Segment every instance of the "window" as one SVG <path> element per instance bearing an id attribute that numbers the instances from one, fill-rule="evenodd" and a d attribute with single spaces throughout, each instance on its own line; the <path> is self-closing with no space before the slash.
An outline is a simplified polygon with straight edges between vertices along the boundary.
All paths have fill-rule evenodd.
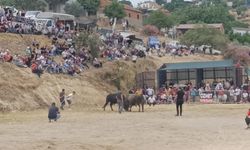
<path id="1" fill-rule="evenodd" d="M 129 13 L 128 15 L 130 19 L 131 15 L 131 14 Z"/>
<path id="2" fill-rule="evenodd" d="M 140 17 L 140 16 L 141 15 L 137 14 L 137 18 L 139 21 Z"/>

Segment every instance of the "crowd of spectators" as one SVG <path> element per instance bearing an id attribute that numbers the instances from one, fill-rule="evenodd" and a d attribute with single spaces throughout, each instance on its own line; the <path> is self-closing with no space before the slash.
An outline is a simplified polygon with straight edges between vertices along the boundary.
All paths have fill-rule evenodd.
<path id="1" fill-rule="evenodd" d="M 105 34 L 100 34 L 100 38 L 105 44 L 105 46 L 100 48 L 102 53 L 101 56 L 101 57 L 105 58 L 110 61 L 115 60 L 122 60 L 120 59 L 126 60 L 130 60 L 130 59 L 134 62 L 136 62 L 137 58 L 139 58 L 146 57 L 145 50 L 138 48 L 134 47 L 136 46 L 131 44 L 134 42 L 131 38 L 125 37 L 120 33 L 115 32 L 103 35 Z"/>
<path id="2" fill-rule="evenodd" d="M 60 42 L 54 39 L 52 46 L 41 46 L 35 39 L 31 47 L 27 47 L 25 51 L 26 55 L 11 54 L 9 50 L 1 50 L 0 56 L 1 62 L 9 62 L 14 64 L 19 67 L 30 67 L 33 73 L 36 73 L 39 77 L 44 72 L 55 74 L 63 73 L 64 74 L 74 75 L 79 74 L 85 70 L 90 68 L 88 64 L 93 64 L 93 66 L 97 68 L 102 67 L 102 63 L 96 58 L 92 58 L 92 57 L 88 49 L 83 48 L 76 52 L 74 45 L 67 45 L 66 42 Z M 56 62 L 55 58 L 59 58 Z M 55 57 L 60 55 L 61 57 Z"/>

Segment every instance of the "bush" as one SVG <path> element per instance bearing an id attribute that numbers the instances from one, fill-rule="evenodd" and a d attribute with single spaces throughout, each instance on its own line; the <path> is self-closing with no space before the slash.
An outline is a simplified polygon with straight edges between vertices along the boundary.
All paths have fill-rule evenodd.
<path id="1" fill-rule="evenodd" d="M 150 25 L 146 25 L 145 27 L 144 25 L 143 32 L 143 33 L 149 36 L 153 35 L 157 35 L 161 32 L 159 30 L 156 26 Z"/>
<path id="2" fill-rule="evenodd" d="M 245 46 L 242 46 L 234 44 L 235 45 L 231 44 L 227 46 L 227 51 L 225 53 L 224 57 L 227 58 L 233 59 L 234 61 L 239 62 L 237 61 L 241 62 L 241 64 L 248 66 L 250 63 L 250 58 L 249 53 L 250 55 L 250 48 Z"/>
<path id="3" fill-rule="evenodd" d="M 87 32 L 83 32 L 77 37 L 76 42 L 76 44 L 78 48 L 85 47 L 89 47 L 90 51 L 92 56 L 98 58 L 99 56 L 100 51 L 99 47 L 102 43 L 98 36 L 95 34 L 91 34 Z"/>

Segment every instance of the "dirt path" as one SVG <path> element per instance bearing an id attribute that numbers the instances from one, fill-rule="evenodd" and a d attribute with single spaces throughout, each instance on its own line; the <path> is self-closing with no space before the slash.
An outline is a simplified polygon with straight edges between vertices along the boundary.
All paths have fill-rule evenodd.
<path id="1" fill-rule="evenodd" d="M 122 150 L 153 150 L 151 149 L 160 150 L 190 150 L 247 150 L 250 146 L 249 138 L 250 130 L 245 130 L 244 117 L 249 105 L 185 105 L 184 117 L 174 117 L 175 109 L 174 105 L 161 105 L 163 106 L 146 107 L 146 112 L 142 113 L 135 112 L 119 114 L 116 112 L 97 110 L 82 110 L 75 108 L 77 110 L 69 110 L 63 111 L 61 120 L 55 123 L 48 123 L 47 116 L 47 111 L 43 110 L 34 112 L 3 114 L 0 115 L 0 149 L 7 150 L 43 150 L 47 149 L 56 150 Z"/>

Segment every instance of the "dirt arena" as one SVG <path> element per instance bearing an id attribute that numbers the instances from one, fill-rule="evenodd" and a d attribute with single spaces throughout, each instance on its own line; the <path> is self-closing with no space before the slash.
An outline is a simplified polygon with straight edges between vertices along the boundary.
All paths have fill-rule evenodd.
<path id="1" fill-rule="evenodd" d="M 47 110 L 40 110 L 33 112 L 13 112 L 9 114 L 0 114 L 0 150 L 43 150 L 47 149 L 56 150 L 144 150 L 233 150 L 247 150 L 250 146 L 250 130 L 246 130 L 244 119 L 246 113 L 249 105 L 214 105 L 186 104 L 184 107 L 184 115 L 181 117 L 175 117 L 175 105 L 158 105 L 154 107 L 146 107 L 144 113 L 136 112 L 137 108 L 133 108 L 134 112 L 126 112 L 122 114 L 115 112 L 111 112 L 108 107 L 106 113 L 99 109 L 86 109 L 82 110 L 76 107 L 62 112 L 62 118 L 57 122 L 49 123 L 47 119 Z"/>

